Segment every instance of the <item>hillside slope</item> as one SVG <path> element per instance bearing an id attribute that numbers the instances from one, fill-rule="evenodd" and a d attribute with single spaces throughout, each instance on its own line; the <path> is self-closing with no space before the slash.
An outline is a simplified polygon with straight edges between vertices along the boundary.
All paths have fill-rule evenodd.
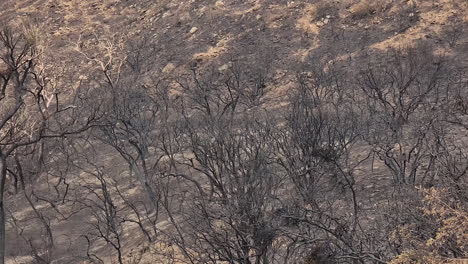
<path id="1" fill-rule="evenodd" d="M 279 65 L 288 65 L 288 61 L 304 61 L 324 53 L 339 57 L 357 56 L 364 52 L 410 45 L 420 42 L 432 42 L 442 49 L 459 42 L 455 50 L 449 50 L 456 55 L 461 54 L 465 47 L 466 33 L 462 29 L 466 27 L 466 2 L 445 0 L 441 1 L 338 1 L 334 2 L 284 1 L 160 1 L 56 1 L 52 0 L 34 1 L 11 1 L 7 0 L 2 2 L 1 21 L 28 19 L 36 22 L 48 37 L 53 48 L 65 50 L 82 35 L 85 37 L 94 34 L 102 36 L 115 35 L 126 38 L 145 36 L 158 47 L 156 61 L 161 69 L 170 62 L 177 68 L 185 68 L 194 60 L 202 64 L 212 60 L 225 61 L 230 57 L 246 56 L 262 52 L 275 57 Z"/>
<path id="2" fill-rule="evenodd" d="M 378 60 L 393 48 L 403 48 L 428 45 L 436 54 L 443 54 L 462 65 L 468 65 L 468 2 L 463 0 L 397 0 L 361 1 L 357 0 L 317 1 L 253 0 L 244 1 L 230 0 L 86 0 L 3 0 L 0 4 L 0 22 L 13 24 L 28 21 L 37 26 L 42 33 L 46 49 L 55 55 L 48 63 L 57 65 L 72 64 L 80 69 L 73 74 L 91 76 L 97 71 L 76 49 L 84 44 L 90 53 L 100 54 L 101 46 L 93 46 L 93 39 L 120 41 L 124 47 L 138 49 L 128 43 L 142 43 L 152 49 L 142 57 L 151 63 L 151 74 L 165 80 L 186 74 L 195 69 L 202 71 L 214 69 L 222 72 L 231 67 L 233 62 L 241 61 L 248 72 L 270 66 L 273 77 L 267 84 L 272 91 L 270 108 L 281 106 L 290 94 L 291 81 L 294 77 L 294 71 L 306 65 L 329 65 L 338 62 L 352 72 L 365 60 Z M 54 263 L 85 263 L 94 259 L 96 263 L 115 263 L 116 255 L 107 242 L 85 243 L 89 238 L 83 236 L 94 222 L 88 219 L 94 214 L 79 203 L 68 201 L 59 205 L 52 205 L 46 200 L 35 199 L 36 209 L 49 216 L 55 239 Z M 88 197 L 72 186 L 87 187 L 103 184 L 100 178 L 82 168 L 106 168 L 113 181 L 110 185 L 118 186 L 127 199 L 146 201 L 142 189 L 133 178 L 126 163 L 111 147 L 97 144 L 93 160 L 85 155 L 72 156 L 78 161 L 71 169 L 57 165 L 57 172 L 69 173 L 70 192 L 79 200 Z M 35 228 L 35 213 L 22 192 L 11 192 L 6 198 L 12 216 L 7 227 L 7 263 L 36 263 L 33 257 L 34 247 L 40 247 L 45 231 Z M 123 236 L 125 262 L 137 263 L 135 255 L 142 254 L 145 263 L 165 263 L 161 257 L 154 259 L 150 251 L 167 245 L 150 246 L 133 222 Z M 384 183 L 384 165 L 376 164 L 373 179 L 363 178 L 369 171 L 359 173 L 361 189 Z M 45 177 L 37 181 L 37 193 L 48 193 L 44 196 L 58 202 L 61 198 L 57 190 L 57 198 L 47 196 L 56 182 Z M 156 222 L 161 231 L 172 216 L 164 214 Z M 362 197 L 372 202 L 379 199 L 363 191 Z M 185 190 L 193 188 L 174 182 L 175 189 Z M 59 211 L 67 214 L 58 219 L 52 218 Z M 116 203 L 123 206 L 125 198 Z M 25 227 L 18 231 L 18 223 Z M 128 208 L 122 214 L 131 214 Z"/>

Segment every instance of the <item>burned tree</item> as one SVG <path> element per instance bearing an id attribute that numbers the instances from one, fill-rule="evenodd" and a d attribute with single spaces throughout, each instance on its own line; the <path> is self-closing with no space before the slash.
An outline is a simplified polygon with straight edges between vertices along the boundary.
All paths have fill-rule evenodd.
<path id="1" fill-rule="evenodd" d="M 32 183 L 40 177 L 41 168 L 34 168 L 35 172 L 26 174 L 22 172 L 28 161 L 26 157 L 32 152 L 40 159 L 44 156 L 44 142 L 51 138 L 61 138 L 84 131 L 91 126 L 97 117 L 96 113 L 79 94 L 84 94 L 89 91 L 85 89 L 78 91 L 71 88 L 67 91 L 68 95 L 61 94 L 62 90 L 54 85 L 54 80 L 46 76 L 47 71 L 45 65 L 40 62 L 42 53 L 37 44 L 38 36 L 27 30 L 23 32 L 13 28 L 4 28 L 0 33 L 0 39 L 1 59 L 4 69 L 1 73 L 0 108 L 0 263 L 4 263 L 5 251 L 5 193 L 12 183 L 15 189 L 24 188 L 23 184 Z M 25 175 L 34 178 L 24 179 Z"/>

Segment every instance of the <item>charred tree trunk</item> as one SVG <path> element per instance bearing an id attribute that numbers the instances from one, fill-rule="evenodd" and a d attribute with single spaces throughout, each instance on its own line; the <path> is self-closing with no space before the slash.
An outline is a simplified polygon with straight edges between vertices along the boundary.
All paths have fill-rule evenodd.
<path id="1" fill-rule="evenodd" d="M 0 152 L 0 264 L 4 264 L 5 258 L 6 232 L 5 228 L 6 222 L 5 216 L 6 218 L 5 212 L 4 195 L 5 183 L 6 179 L 7 171 L 6 161 Z"/>

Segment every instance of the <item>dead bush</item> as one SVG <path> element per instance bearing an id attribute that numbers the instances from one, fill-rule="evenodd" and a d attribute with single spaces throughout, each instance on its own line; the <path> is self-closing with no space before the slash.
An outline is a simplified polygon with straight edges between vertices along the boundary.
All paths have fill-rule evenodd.
<path id="1" fill-rule="evenodd" d="M 420 219 L 432 220 L 434 223 L 412 223 L 401 226 L 396 231 L 404 235 L 399 237 L 403 242 L 404 247 L 402 252 L 389 263 L 395 264 L 412 263 L 416 264 L 423 263 L 466 263 L 468 238 L 465 233 L 468 227 L 468 216 L 466 204 L 459 200 L 460 197 L 450 189 L 442 189 L 432 188 L 419 190 L 424 196 L 421 210 L 426 217 Z M 437 227 L 430 236 L 420 234 L 422 230 L 414 228 L 423 225 Z"/>
<path id="2" fill-rule="evenodd" d="M 419 15 L 418 8 L 415 2 L 413 1 L 408 1 L 407 3 L 403 3 L 397 4 L 393 7 L 393 11 L 389 14 L 395 19 L 396 25 L 396 31 L 400 33 L 404 32 L 416 23 L 419 19 Z"/>
<path id="3" fill-rule="evenodd" d="M 385 0 L 362 0 L 350 7 L 349 11 L 351 12 L 351 17 L 354 19 L 361 19 L 379 12 L 386 9 L 387 5 L 387 1 Z"/>
<path id="4" fill-rule="evenodd" d="M 336 16 L 338 9 L 337 5 L 328 1 L 320 1 L 315 4 L 314 5 L 313 15 L 314 21 L 319 21 L 322 19 L 326 18 L 328 16 L 332 16 L 330 17 Z"/>

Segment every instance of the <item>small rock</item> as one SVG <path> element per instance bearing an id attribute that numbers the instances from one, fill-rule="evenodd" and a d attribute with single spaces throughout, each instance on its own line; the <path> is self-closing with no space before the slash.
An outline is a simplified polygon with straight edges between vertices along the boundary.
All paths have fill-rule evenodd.
<path id="1" fill-rule="evenodd" d="M 323 20 L 324 25 L 325 25 L 329 23 L 329 19 L 327 18 Z"/>
<path id="2" fill-rule="evenodd" d="M 179 20 L 183 22 L 191 20 L 191 16 L 189 12 L 187 12 L 183 13 L 181 16 L 180 14 Z"/>
<path id="3" fill-rule="evenodd" d="M 165 12 L 162 16 L 162 18 L 165 18 L 174 15 L 169 11 Z"/>
<path id="4" fill-rule="evenodd" d="M 175 69 L 175 65 L 172 63 L 168 63 L 162 70 L 163 73 L 168 73 L 174 70 Z"/>
<path id="5" fill-rule="evenodd" d="M 324 22 L 323 21 L 319 21 L 315 24 L 320 27 L 324 25 Z"/>
<path id="6" fill-rule="evenodd" d="M 261 15 L 257 15 L 256 18 L 258 20 L 259 20 L 263 17 Z"/>
<path id="7" fill-rule="evenodd" d="M 198 30 L 198 28 L 196 27 L 192 27 L 189 32 L 191 34 L 193 34 L 197 32 Z"/>
<path id="8" fill-rule="evenodd" d="M 218 68 L 218 71 L 222 72 L 225 71 L 229 69 L 229 65 L 227 64 L 226 64 L 222 65 L 222 66 Z"/>
<path id="9" fill-rule="evenodd" d="M 220 1 L 216 1 L 215 6 L 219 8 L 224 7 L 224 2 L 219 0 Z"/>

